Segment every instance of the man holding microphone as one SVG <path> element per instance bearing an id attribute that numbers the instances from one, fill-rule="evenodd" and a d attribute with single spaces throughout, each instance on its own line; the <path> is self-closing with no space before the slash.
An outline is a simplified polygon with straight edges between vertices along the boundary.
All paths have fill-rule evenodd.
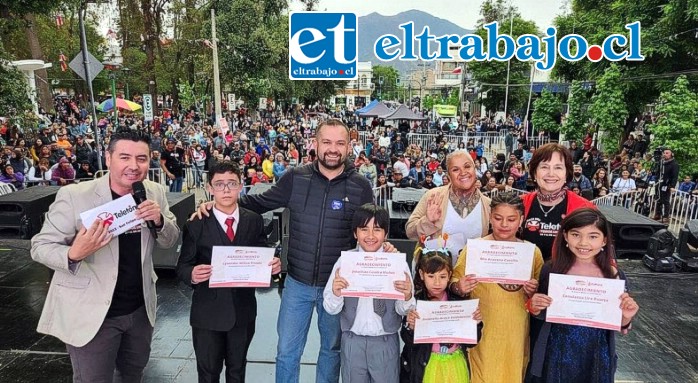
<path id="1" fill-rule="evenodd" d="M 124 382 L 140 382 L 148 360 L 156 311 L 155 273 L 153 269 L 152 252 L 155 246 L 166 248 L 173 246 L 180 234 L 174 215 L 170 212 L 163 186 L 146 180 L 150 161 L 149 150 L 150 139 L 146 134 L 136 131 L 121 131 L 113 135 L 106 152 L 106 164 L 109 169 L 109 175 L 92 181 L 83 182 L 60 189 L 46 216 L 41 232 L 32 238 L 31 256 L 35 260 L 54 270 L 53 276 L 37 331 L 57 337 L 66 344 L 73 366 L 73 382 L 112 382 L 114 377 Z M 123 196 L 133 193 L 137 182 L 142 182 L 147 199 L 138 204 L 136 216 L 142 223 L 115 237 L 108 232 L 112 221 L 96 219 L 88 228 L 82 225 L 81 213 L 106 204 Z"/>

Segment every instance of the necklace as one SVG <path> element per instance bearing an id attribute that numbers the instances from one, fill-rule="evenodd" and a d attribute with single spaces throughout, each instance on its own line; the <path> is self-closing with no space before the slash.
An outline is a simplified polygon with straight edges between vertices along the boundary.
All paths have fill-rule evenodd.
<path id="1" fill-rule="evenodd" d="M 544 210 L 544 208 L 539 199 L 536 198 L 537 201 L 541 210 L 543 213 L 545 218 L 547 218 L 548 214 L 558 206 L 564 199 L 564 198 L 554 205 L 550 207 L 551 208 L 547 211 Z"/>

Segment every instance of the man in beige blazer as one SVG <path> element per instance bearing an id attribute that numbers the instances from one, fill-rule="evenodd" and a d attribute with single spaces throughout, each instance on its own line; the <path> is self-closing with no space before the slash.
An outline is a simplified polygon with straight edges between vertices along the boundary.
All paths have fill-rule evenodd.
<path id="1" fill-rule="evenodd" d="M 66 343 L 71 358 L 74 382 L 112 382 L 114 378 L 124 382 L 140 382 L 149 357 L 156 307 L 155 275 L 152 260 L 152 251 L 155 245 L 165 248 L 171 247 L 177 240 L 179 232 L 174 216 L 169 210 L 164 187 L 148 180 L 150 138 L 146 134 L 135 131 L 122 131 L 113 135 L 106 153 L 106 164 L 110 170 L 108 175 L 95 180 L 61 188 L 49 210 L 41 232 L 32 238 L 31 256 L 35 260 L 55 270 L 37 330 L 41 333 L 52 335 Z M 152 220 L 158 232 L 155 240 L 145 223 L 115 237 L 108 233 L 108 223 L 98 220 L 87 228 L 82 225 L 80 213 L 99 206 L 132 192 L 132 184 L 137 181 L 143 181 L 148 199 L 139 205 L 137 216 L 145 221 Z"/>

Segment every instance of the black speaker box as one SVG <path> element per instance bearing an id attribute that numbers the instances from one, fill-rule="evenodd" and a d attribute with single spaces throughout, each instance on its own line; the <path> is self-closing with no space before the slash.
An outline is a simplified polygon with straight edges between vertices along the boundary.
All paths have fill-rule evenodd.
<path id="1" fill-rule="evenodd" d="M 614 239 L 614 246 L 617 258 L 642 258 L 648 247 L 650 237 L 659 230 L 667 228 L 667 225 L 660 223 L 620 206 L 600 206 L 599 210 L 604 214 L 611 225 Z"/>
<path id="2" fill-rule="evenodd" d="M 674 259 L 682 270 L 694 272 L 698 272 L 698 219 L 687 222 L 684 228 L 680 230 L 677 249 L 677 253 L 674 255 Z"/>
<path id="3" fill-rule="evenodd" d="M 0 196 L 0 237 L 9 238 L 29 239 L 40 231 L 44 220 L 44 215 L 55 200 L 59 187 L 57 186 L 35 186 Z"/>
<path id="4" fill-rule="evenodd" d="M 170 210 L 176 218 L 177 225 L 180 229 L 179 237 L 175 245 L 170 248 L 164 249 L 155 246 L 153 253 L 153 265 L 157 268 L 165 268 L 170 269 L 175 267 L 180 253 L 182 241 L 182 234 L 181 230 L 191 214 L 195 211 L 196 207 L 195 202 L 195 195 L 192 193 L 168 193 L 166 195 Z"/>

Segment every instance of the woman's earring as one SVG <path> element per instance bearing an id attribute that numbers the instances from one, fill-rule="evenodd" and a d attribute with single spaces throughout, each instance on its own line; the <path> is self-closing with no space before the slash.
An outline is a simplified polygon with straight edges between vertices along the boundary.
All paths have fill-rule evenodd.
<path id="1" fill-rule="evenodd" d="M 569 244 L 567 243 L 564 245 L 568 248 L 569 248 Z"/>

